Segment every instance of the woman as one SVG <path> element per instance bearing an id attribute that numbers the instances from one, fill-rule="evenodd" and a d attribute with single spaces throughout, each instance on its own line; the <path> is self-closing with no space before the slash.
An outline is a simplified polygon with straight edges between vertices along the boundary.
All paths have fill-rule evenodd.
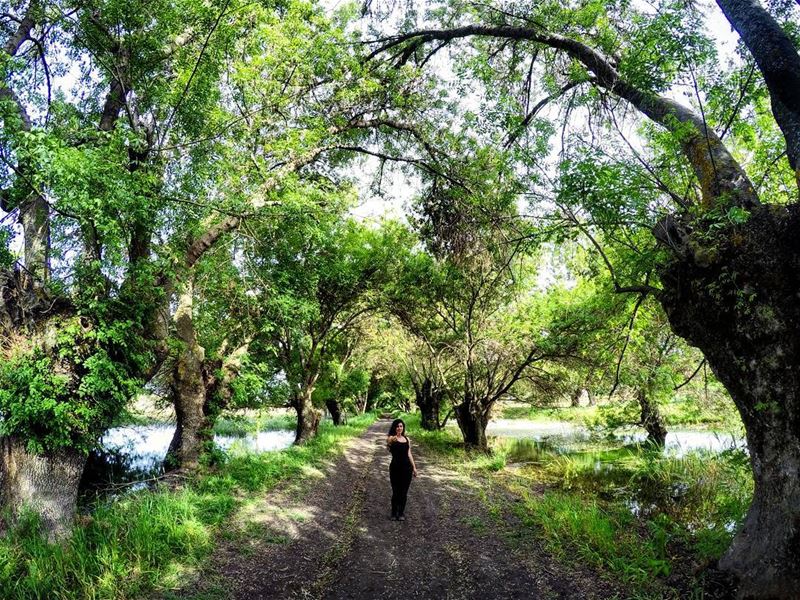
<path id="1" fill-rule="evenodd" d="M 388 433 L 387 444 L 392 456 L 390 467 L 390 480 L 392 488 L 391 520 L 405 521 L 404 513 L 408 491 L 412 477 L 417 477 L 417 471 L 411 451 L 410 442 L 405 435 L 405 423 L 400 419 L 395 419 L 392 424 Z"/>

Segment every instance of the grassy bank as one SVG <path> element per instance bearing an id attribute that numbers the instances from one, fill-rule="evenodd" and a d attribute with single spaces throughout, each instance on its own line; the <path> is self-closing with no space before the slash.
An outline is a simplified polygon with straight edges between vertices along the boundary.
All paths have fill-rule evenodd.
<path id="1" fill-rule="evenodd" d="M 705 581 L 707 567 L 722 555 L 743 519 L 752 497 L 752 482 L 747 457 L 739 450 L 719 454 L 691 453 L 683 457 L 667 456 L 639 447 L 617 447 L 596 443 L 565 454 L 552 451 L 547 445 L 525 440 L 494 442 L 492 455 L 464 453 L 457 431 L 422 432 L 414 415 L 407 417 L 411 434 L 438 460 L 481 482 L 482 497 L 500 529 L 511 519 L 517 524 L 509 533 L 512 544 L 540 539 L 563 563 L 590 563 L 608 578 L 624 585 L 633 597 L 646 598 L 725 597 L 724 593 Z"/>
<path id="2" fill-rule="evenodd" d="M 61 545 L 49 544 L 38 535 L 36 519 L 23 519 L 11 533 L 0 540 L 0 597 L 11 599 L 132 599 L 147 596 L 157 589 L 166 590 L 177 586 L 188 573 L 199 568 L 213 550 L 216 538 L 235 509 L 255 495 L 263 493 L 290 479 L 302 477 L 305 468 L 316 466 L 340 452 L 346 440 L 362 433 L 376 417 L 370 414 L 350 419 L 348 425 L 339 427 L 323 423 L 318 436 L 304 447 L 292 447 L 284 451 L 222 457 L 220 463 L 187 482 L 179 489 L 160 488 L 154 491 L 145 490 L 94 506 L 91 516 L 81 518 L 70 539 Z"/>

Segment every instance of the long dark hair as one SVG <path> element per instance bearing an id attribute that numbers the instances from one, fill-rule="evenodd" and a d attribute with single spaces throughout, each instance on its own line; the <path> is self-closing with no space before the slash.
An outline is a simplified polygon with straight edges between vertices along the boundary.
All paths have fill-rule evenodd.
<path id="1" fill-rule="evenodd" d="M 401 419 L 396 419 L 392 422 L 388 435 L 391 436 L 396 435 L 397 426 L 402 423 L 404 430 L 403 432 L 405 436 L 406 431 L 406 426 L 403 420 Z"/>

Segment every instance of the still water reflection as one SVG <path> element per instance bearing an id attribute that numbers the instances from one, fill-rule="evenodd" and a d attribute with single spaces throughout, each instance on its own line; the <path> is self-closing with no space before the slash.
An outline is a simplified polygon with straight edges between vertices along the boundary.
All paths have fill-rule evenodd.
<path id="1" fill-rule="evenodd" d="M 527 439 L 540 442 L 547 442 L 551 449 L 557 452 L 569 452 L 585 444 L 594 438 L 586 428 L 565 421 L 540 421 L 497 419 L 491 421 L 487 428 L 487 436 L 510 439 Z M 724 432 L 684 428 L 668 431 L 663 453 L 680 457 L 692 451 L 705 451 L 717 453 L 727 450 L 744 448 L 744 441 L 740 433 Z M 642 430 L 627 429 L 603 437 L 606 441 L 623 446 L 646 442 L 647 434 Z"/>
<path id="2" fill-rule="evenodd" d="M 146 481 L 163 473 L 163 462 L 175 430 L 175 426 L 166 424 L 115 427 L 106 432 L 101 441 L 101 448 L 91 453 L 81 486 L 83 493 L 90 496 L 109 491 L 117 492 L 123 489 L 135 489 L 144 486 Z M 232 454 L 248 452 L 265 452 L 288 448 L 294 440 L 294 432 L 285 430 L 253 432 L 243 436 L 215 435 L 214 440 L 217 446 Z"/>

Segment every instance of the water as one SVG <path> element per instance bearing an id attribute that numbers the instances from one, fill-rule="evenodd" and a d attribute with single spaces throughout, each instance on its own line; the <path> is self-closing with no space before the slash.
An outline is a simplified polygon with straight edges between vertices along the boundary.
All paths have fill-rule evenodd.
<path id="1" fill-rule="evenodd" d="M 648 519 L 665 512 L 678 516 L 690 530 L 709 529 L 723 530 L 729 535 L 735 531 L 749 501 L 741 507 L 741 514 L 731 520 L 731 511 L 710 509 L 715 504 L 708 497 L 720 483 L 703 481 L 707 473 L 699 466 L 726 451 L 736 451 L 721 457 L 723 461 L 733 461 L 743 466 L 742 477 L 747 477 L 746 445 L 742 436 L 731 433 L 683 428 L 669 431 L 663 451 L 644 444 L 647 436 L 643 430 L 627 429 L 602 437 L 594 436 L 586 429 L 568 422 L 511 420 L 498 419 L 489 423 L 487 430 L 493 445 L 503 447 L 510 469 L 541 469 L 541 475 L 553 485 L 621 502 L 636 518 Z"/>
<path id="2" fill-rule="evenodd" d="M 108 430 L 101 440 L 100 449 L 91 453 L 81 486 L 83 492 L 88 495 L 102 494 L 111 489 L 116 491 L 138 489 L 145 486 L 147 481 L 163 474 L 163 462 L 175 431 L 175 425 L 155 424 L 117 427 Z M 289 447 L 294 441 L 294 431 L 276 430 L 248 434 L 243 436 L 215 435 L 213 440 L 217 446 L 231 454 L 274 451 Z"/>
<path id="3" fill-rule="evenodd" d="M 498 419 L 490 421 L 487 430 L 487 436 L 509 439 L 524 439 L 547 443 L 551 451 L 558 453 L 570 452 L 583 446 L 592 441 L 593 437 L 587 429 L 569 422 L 559 421 L 540 421 Z M 681 457 L 692 451 L 705 451 L 715 453 L 735 449 L 745 449 L 743 436 L 733 433 L 683 428 L 669 431 L 667 435 L 664 450 L 665 454 Z M 626 429 L 605 437 L 605 441 L 612 445 L 620 446 L 645 443 L 647 436 L 645 431 L 638 429 Z"/>
<path id="4" fill-rule="evenodd" d="M 583 441 L 589 438 L 589 434 L 587 430 L 572 423 L 563 421 L 534 421 L 518 419 L 496 419 L 489 422 L 487 429 L 487 436 L 522 439 L 531 439 L 537 441 L 545 441 L 552 438 L 579 441 Z"/>

